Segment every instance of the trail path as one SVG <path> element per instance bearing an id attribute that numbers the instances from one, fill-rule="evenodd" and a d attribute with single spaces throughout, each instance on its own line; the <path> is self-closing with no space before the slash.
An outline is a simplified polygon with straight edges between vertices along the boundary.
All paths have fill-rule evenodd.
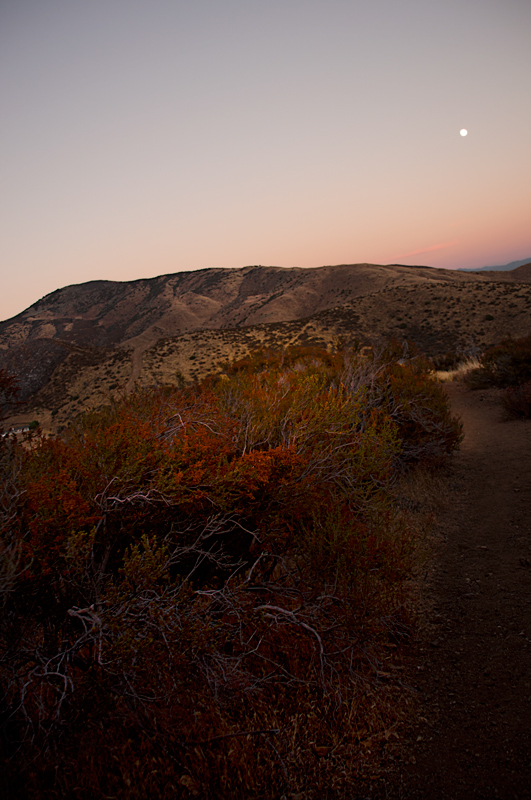
<path id="1" fill-rule="evenodd" d="M 149 330 L 129 341 L 128 344 L 131 348 L 131 372 L 125 388 L 126 394 L 132 392 L 136 383 L 139 379 L 143 368 L 143 357 L 145 352 L 154 342 L 153 335 L 153 331 Z M 161 336 L 163 332 L 161 329 Z"/>
<path id="2" fill-rule="evenodd" d="M 140 376 L 142 368 L 144 348 L 140 347 L 136 347 L 132 352 L 131 357 L 132 368 L 131 369 L 131 373 L 127 382 L 125 389 L 126 394 L 132 392 L 136 383 Z"/>
<path id="3" fill-rule="evenodd" d="M 399 767 L 371 795 L 399 800 L 523 799 L 531 797 L 531 421 L 504 421 L 496 390 L 469 392 L 456 383 L 448 386 L 454 412 L 463 419 L 465 438 L 453 465 L 452 503 L 442 522 L 446 543 L 437 559 L 430 584 L 433 606 L 428 624 L 412 657 L 413 681 L 421 702 L 421 720 L 408 731 Z"/>

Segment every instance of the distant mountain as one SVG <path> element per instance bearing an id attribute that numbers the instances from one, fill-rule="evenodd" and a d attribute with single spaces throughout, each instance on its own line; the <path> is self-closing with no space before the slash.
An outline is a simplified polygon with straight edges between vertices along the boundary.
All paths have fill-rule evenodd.
<path id="1" fill-rule="evenodd" d="M 514 261 L 504 265 L 494 266 L 488 266 L 480 268 L 468 269 L 463 268 L 457 271 L 464 272 L 475 272 L 498 271 L 508 271 L 513 270 L 521 266 L 526 265 L 531 263 L 531 257 L 517 261 Z"/>

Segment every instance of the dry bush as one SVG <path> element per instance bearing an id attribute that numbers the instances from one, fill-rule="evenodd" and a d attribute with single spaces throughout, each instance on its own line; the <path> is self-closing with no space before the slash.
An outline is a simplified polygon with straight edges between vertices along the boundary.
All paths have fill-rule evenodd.
<path id="1" fill-rule="evenodd" d="M 478 388 L 518 386 L 531 380 L 531 335 L 520 339 L 508 339 L 493 347 L 488 349 L 481 358 L 481 364 L 479 368 L 471 372 L 467 377 L 467 383 L 474 389 Z"/>
<path id="2" fill-rule="evenodd" d="M 8 415 L 14 411 L 19 404 L 18 397 L 20 390 L 18 380 L 5 369 L 0 367 L 0 435 L 2 432 L 2 423 Z"/>
<path id="3" fill-rule="evenodd" d="M 481 364 L 480 360 L 478 358 L 472 357 L 458 363 L 452 369 L 442 370 L 437 370 L 435 373 L 435 377 L 443 383 L 447 382 L 460 381 L 466 378 L 472 371 L 480 368 Z"/>
<path id="4" fill-rule="evenodd" d="M 502 405 L 508 417 L 513 419 L 520 418 L 527 419 L 531 418 L 531 380 L 521 385 L 507 388 L 504 392 L 501 399 Z"/>
<path id="5" fill-rule="evenodd" d="M 410 697 L 392 668 L 396 648 L 411 634 L 410 581 L 418 555 L 419 524 L 396 501 L 395 491 L 407 465 L 436 463 L 459 444 L 460 426 L 450 415 L 447 400 L 421 360 L 396 365 L 392 353 L 365 356 L 299 351 L 285 355 L 260 356 L 193 390 L 142 390 L 86 417 L 57 440 L 36 440 L 22 457 L 14 500 L 17 514 L 6 514 L 1 543 L 15 554 L 0 632 L 3 756 L 9 786 L 26 797 L 273 797 L 304 792 L 306 797 L 345 797 L 368 752 L 390 736 Z"/>

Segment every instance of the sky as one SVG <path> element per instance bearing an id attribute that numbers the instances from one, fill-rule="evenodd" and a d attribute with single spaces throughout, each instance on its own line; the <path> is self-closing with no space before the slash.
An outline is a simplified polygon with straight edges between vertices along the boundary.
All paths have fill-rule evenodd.
<path id="1" fill-rule="evenodd" d="M 458 269 L 500 264 L 531 256 L 531 2 L 525 0 L 77 0 L 4 0 L 0 5 L 0 319 L 8 319 L 58 287 L 97 279 L 128 280 L 208 267 L 241 267 L 253 264 L 308 267 L 344 263 L 405 263 Z"/>

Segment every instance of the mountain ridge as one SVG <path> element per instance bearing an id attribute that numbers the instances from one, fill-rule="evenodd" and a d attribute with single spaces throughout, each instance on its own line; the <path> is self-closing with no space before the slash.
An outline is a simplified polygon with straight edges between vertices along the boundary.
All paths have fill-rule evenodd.
<path id="1" fill-rule="evenodd" d="M 509 272 L 467 273 L 422 266 L 357 264 L 328 266 L 310 269 L 254 266 L 234 269 L 217 268 L 159 276 L 127 282 L 96 281 L 68 286 L 52 292 L 13 318 L 0 323 L 0 366 L 19 377 L 23 403 L 18 416 L 39 418 L 49 431 L 62 426 L 85 408 L 103 404 L 117 390 L 129 391 L 137 381 L 150 384 L 200 380 L 207 372 L 219 370 L 221 363 L 244 357 L 259 347 L 276 349 L 293 345 L 335 346 L 340 342 L 351 344 L 392 337 L 411 340 L 430 356 L 471 347 L 479 351 L 505 337 L 526 335 L 531 328 L 531 263 Z"/>
<path id="2" fill-rule="evenodd" d="M 530 257 L 519 260 L 513 261 L 503 265 L 487 266 L 482 267 L 478 268 L 461 268 L 460 271 L 465 272 L 471 272 L 504 271 L 509 271 L 514 270 L 521 266 L 531 263 L 531 257 Z"/>
<path id="3" fill-rule="evenodd" d="M 364 264 L 295 268 L 253 266 L 238 268 L 216 268 L 187 272 L 172 273 L 151 278 L 120 282 L 101 280 L 67 286 L 48 294 L 11 319 L 0 322 L 0 349 L 35 338 L 55 338 L 82 345 L 110 346 L 125 345 L 152 328 L 154 335 L 171 335 L 205 327 L 234 327 L 295 319 L 347 302 L 355 297 L 378 291 L 388 286 L 429 281 L 462 281 L 475 279 L 457 271 L 399 265 Z"/>

